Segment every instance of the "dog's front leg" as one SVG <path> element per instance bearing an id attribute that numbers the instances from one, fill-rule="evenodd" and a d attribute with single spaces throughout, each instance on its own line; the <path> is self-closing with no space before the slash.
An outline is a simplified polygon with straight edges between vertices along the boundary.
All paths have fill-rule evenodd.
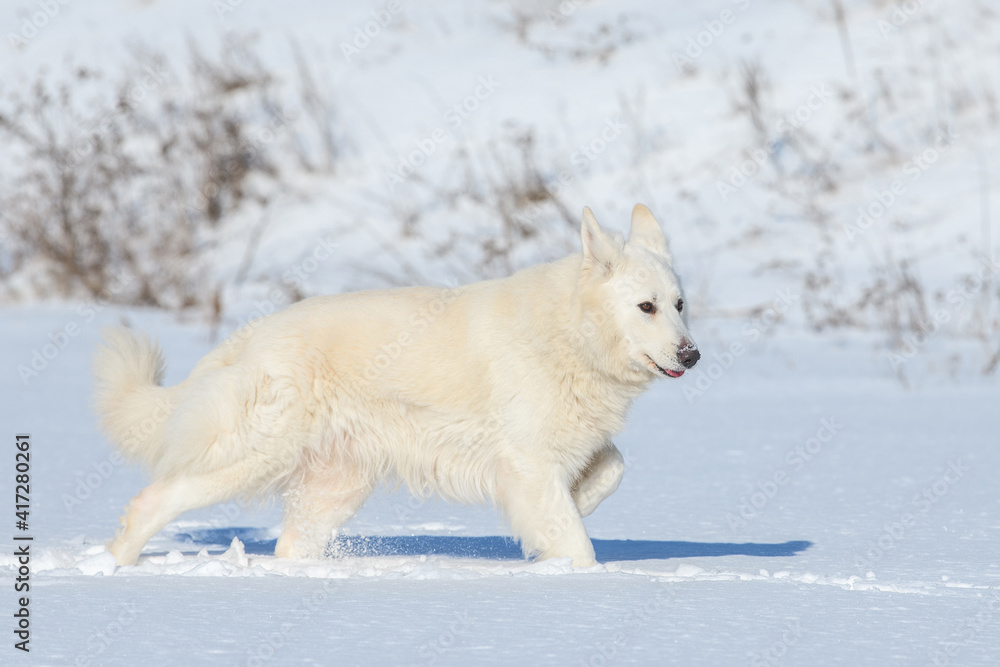
<path id="1" fill-rule="evenodd" d="M 499 501 L 510 523 L 512 531 L 521 542 L 525 556 L 536 556 L 541 559 L 570 557 L 574 567 L 588 567 L 596 563 L 593 547 L 569 489 L 560 479 L 559 471 L 555 467 L 533 470 L 526 464 L 502 466 L 498 479 Z"/>
<path id="2" fill-rule="evenodd" d="M 572 496 L 581 516 L 585 517 L 590 515 L 598 506 L 618 488 L 624 473 L 625 466 L 623 456 L 614 444 L 609 442 L 593 456 L 572 487 Z"/>

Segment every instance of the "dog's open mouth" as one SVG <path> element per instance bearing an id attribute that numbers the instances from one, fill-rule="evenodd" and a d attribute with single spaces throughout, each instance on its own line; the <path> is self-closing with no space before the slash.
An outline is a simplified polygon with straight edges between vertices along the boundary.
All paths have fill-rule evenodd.
<path id="1" fill-rule="evenodd" d="M 675 371 L 666 369 L 660 366 L 647 355 L 646 355 L 650 362 L 658 371 L 667 376 L 675 378 L 679 378 L 684 374 L 683 370 L 679 371 Z"/>

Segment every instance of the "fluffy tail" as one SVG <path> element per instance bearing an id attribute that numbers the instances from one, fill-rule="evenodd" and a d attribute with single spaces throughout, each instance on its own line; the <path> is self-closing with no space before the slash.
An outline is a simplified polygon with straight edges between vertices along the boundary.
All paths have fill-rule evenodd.
<path id="1" fill-rule="evenodd" d="M 96 386 L 95 406 L 102 428 L 116 448 L 128 459 L 140 463 L 151 470 L 162 454 L 164 426 L 172 410 L 170 389 L 159 386 L 164 373 L 164 362 L 158 346 L 147 337 L 124 328 L 104 330 L 104 344 L 97 352 L 94 363 Z"/>

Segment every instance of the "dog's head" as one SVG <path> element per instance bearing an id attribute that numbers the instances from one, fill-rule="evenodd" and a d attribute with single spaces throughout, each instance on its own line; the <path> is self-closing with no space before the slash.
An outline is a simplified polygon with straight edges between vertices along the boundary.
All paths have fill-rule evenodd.
<path id="1" fill-rule="evenodd" d="M 589 208 L 584 208 L 581 232 L 583 246 L 582 287 L 584 319 L 591 322 L 602 320 L 594 329 L 602 339 L 604 349 L 616 358 L 607 360 L 632 379 L 646 380 L 659 376 L 679 377 L 699 360 L 700 354 L 688 331 L 685 299 L 679 279 L 673 269 L 673 262 L 666 238 L 650 210 L 638 203 L 632 211 L 630 232 L 627 242 L 619 235 L 611 236 L 601 228 Z"/>

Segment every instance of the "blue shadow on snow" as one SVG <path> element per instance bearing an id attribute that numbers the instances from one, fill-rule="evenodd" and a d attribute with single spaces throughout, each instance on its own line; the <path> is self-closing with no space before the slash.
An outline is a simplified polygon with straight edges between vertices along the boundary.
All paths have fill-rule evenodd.
<path id="1" fill-rule="evenodd" d="M 519 545 L 509 538 L 498 536 L 482 536 L 415 535 L 411 536 L 341 536 L 332 544 L 332 553 L 337 556 L 404 556 L 439 555 L 460 558 L 478 558 L 496 560 L 519 560 L 523 558 Z M 676 558 L 734 556 L 773 557 L 788 557 L 796 555 L 812 546 L 812 542 L 801 540 L 778 543 L 724 543 L 644 540 L 616 540 L 592 539 L 598 562 L 652 560 L 662 560 Z M 273 555 L 276 540 L 267 538 L 267 532 L 257 528 L 232 527 L 195 530 L 174 535 L 175 539 L 213 550 L 227 548 L 233 537 L 239 538 L 248 554 L 261 555 Z"/>

